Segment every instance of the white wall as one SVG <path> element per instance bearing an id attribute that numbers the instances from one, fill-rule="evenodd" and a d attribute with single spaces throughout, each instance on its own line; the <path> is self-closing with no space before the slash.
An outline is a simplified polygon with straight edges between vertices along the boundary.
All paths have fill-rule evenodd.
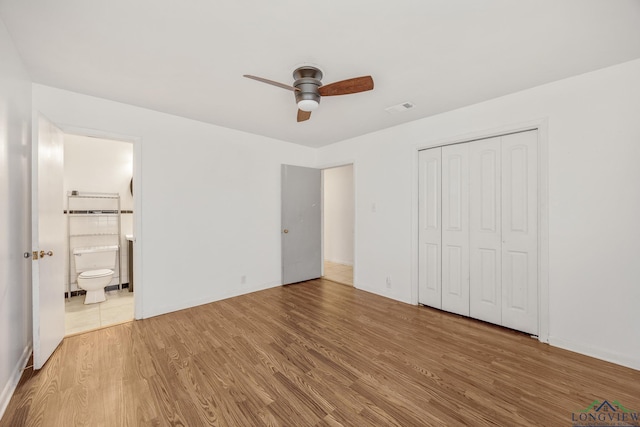
<path id="1" fill-rule="evenodd" d="M 147 317 L 278 285 L 281 281 L 280 242 L 280 163 L 309 166 L 315 163 L 315 150 L 267 138 L 114 102 L 39 85 L 33 85 L 34 107 L 68 132 L 72 128 L 84 128 L 115 135 L 135 137 L 134 194 L 136 199 L 134 232 L 137 239 L 135 256 L 140 268 L 136 270 L 136 308 L 138 316 Z M 241 276 L 246 276 L 246 284 L 241 284 Z"/>
<path id="2" fill-rule="evenodd" d="M 128 246 L 125 236 L 133 233 L 133 198 L 130 191 L 130 184 L 133 174 L 133 143 L 69 134 L 64 135 L 64 174 L 63 189 L 65 195 L 72 190 L 87 192 L 118 193 L 120 197 L 120 209 L 125 212 L 121 214 L 121 234 L 120 239 L 110 236 L 71 237 L 71 247 L 77 247 L 112 245 L 120 242 L 121 256 L 122 283 L 129 283 L 128 266 Z M 82 217 L 72 217 L 70 221 L 72 233 L 95 232 L 102 229 L 112 233 L 116 225 L 101 220 L 114 218 Z M 72 199 L 71 210 L 86 210 L 115 209 L 116 204 L 114 199 Z M 77 290 L 75 269 L 72 257 L 71 264 L 71 291 Z M 111 284 L 118 284 L 119 278 L 114 277 Z M 65 198 L 65 210 L 68 202 Z M 67 259 L 66 267 L 70 266 Z"/>
<path id="3" fill-rule="evenodd" d="M 119 193 L 121 197 L 121 210 L 133 210 L 133 198 L 131 194 L 129 185 L 133 174 L 133 144 L 129 142 L 90 137 L 72 134 L 64 134 L 64 192 L 72 190 L 91 192 Z"/>
<path id="4" fill-rule="evenodd" d="M 640 189 L 640 59 L 546 85 L 329 146 L 318 151 L 319 165 L 355 160 L 357 247 L 356 263 L 359 288 L 415 304 L 417 291 L 417 149 L 501 129 L 516 127 L 525 122 L 548 120 L 549 261 L 549 340 L 551 344 L 640 369 L 640 329 L 637 324 L 640 299 Z M 392 276 L 392 289 L 385 288 L 385 276 Z M 377 211 L 372 213 L 371 204 L 376 203 Z"/>
<path id="5" fill-rule="evenodd" d="M 31 250 L 30 209 L 31 136 L 31 84 L 27 74 L 5 28 L 4 24 L 0 19 L 0 289 L 0 418 L 4 412 L 30 354 L 31 346 L 31 259 L 24 259 L 22 254 Z"/>
<path id="6" fill-rule="evenodd" d="M 323 170 L 323 209 L 324 259 L 331 262 L 349 265 L 353 265 L 354 247 L 354 197 L 353 164 Z"/>

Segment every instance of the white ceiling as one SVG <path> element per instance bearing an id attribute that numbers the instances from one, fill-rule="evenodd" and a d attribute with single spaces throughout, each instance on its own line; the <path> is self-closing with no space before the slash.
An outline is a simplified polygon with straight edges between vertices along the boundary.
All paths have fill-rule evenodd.
<path id="1" fill-rule="evenodd" d="M 640 0 L 327 0 L 323 1 L 253 0 L 0 0 L 0 13 L 34 82 L 147 108 L 312 147 L 318 147 L 553 81 L 640 57 Z M 359 94 L 324 98 L 308 122 L 296 123 L 296 107 L 292 92 L 241 77 L 248 73 L 290 84 L 292 71 L 302 63 L 318 64 L 324 71 L 324 84 L 362 75 L 373 75 L 375 90 Z M 416 107 L 403 113 L 389 114 L 384 108 L 410 100 Z"/>

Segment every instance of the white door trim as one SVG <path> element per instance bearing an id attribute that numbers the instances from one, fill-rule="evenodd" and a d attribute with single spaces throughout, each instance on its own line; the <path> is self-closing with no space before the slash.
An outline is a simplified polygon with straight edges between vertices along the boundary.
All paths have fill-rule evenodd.
<path id="1" fill-rule="evenodd" d="M 134 191 L 133 196 L 134 205 L 133 224 L 133 233 L 135 237 L 133 263 L 135 290 L 136 294 L 134 300 L 134 319 L 139 320 L 144 318 L 144 308 L 143 303 L 144 297 L 144 287 L 142 257 L 143 234 L 142 219 L 142 199 L 140 191 Z M 112 132 L 61 124 L 56 124 L 65 134 L 69 134 L 129 142 L 133 144 L 133 179 L 135 188 L 142 188 L 142 138 L 128 135 L 124 135 Z"/>
<path id="2" fill-rule="evenodd" d="M 418 305 L 418 268 L 419 264 L 418 243 L 418 236 L 419 228 L 418 224 L 419 212 L 418 192 L 419 172 L 419 152 L 426 149 L 462 143 L 514 133 L 522 132 L 534 129 L 538 131 L 538 271 L 538 340 L 546 343 L 549 339 L 549 202 L 548 175 L 549 168 L 548 149 L 548 118 L 544 118 L 522 123 L 507 125 L 492 129 L 483 130 L 436 140 L 417 146 L 413 152 L 412 163 L 412 211 L 411 230 L 413 238 L 411 244 L 411 300 L 412 304 Z"/>

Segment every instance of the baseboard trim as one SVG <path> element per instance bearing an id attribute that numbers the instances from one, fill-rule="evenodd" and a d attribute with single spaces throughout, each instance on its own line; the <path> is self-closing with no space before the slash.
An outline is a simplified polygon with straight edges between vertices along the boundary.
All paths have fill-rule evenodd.
<path id="1" fill-rule="evenodd" d="M 12 373 L 0 396 L 0 418 L 1 420 L 14 393 L 22 375 L 24 368 L 26 367 L 32 351 L 31 345 L 29 344 L 25 348 Z"/>
<path id="2" fill-rule="evenodd" d="M 598 359 L 602 360 L 633 369 L 640 370 L 640 361 L 636 359 L 627 356 L 588 346 L 562 339 L 557 338 L 550 336 L 549 341 L 550 345 Z"/>

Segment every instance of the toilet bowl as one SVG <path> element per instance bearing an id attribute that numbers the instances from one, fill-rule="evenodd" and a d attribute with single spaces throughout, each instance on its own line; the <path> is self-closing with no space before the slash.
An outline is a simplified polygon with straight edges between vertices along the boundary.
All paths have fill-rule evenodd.
<path id="1" fill-rule="evenodd" d="M 75 269 L 78 274 L 77 279 L 78 288 L 85 290 L 86 294 L 84 304 L 90 304 L 102 302 L 106 300 L 105 291 L 105 287 L 109 285 L 113 279 L 116 260 L 116 255 L 119 250 L 119 246 L 105 246 L 81 248 L 77 248 L 73 249 Z"/>
<path id="2" fill-rule="evenodd" d="M 114 271 L 109 269 L 100 269 L 98 270 L 91 270 L 82 272 L 78 277 L 77 281 L 78 287 L 86 291 L 86 294 L 84 304 L 89 304 L 102 302 L 106 300 L 104 288 L 110 283 L 114 274 Z"/>

